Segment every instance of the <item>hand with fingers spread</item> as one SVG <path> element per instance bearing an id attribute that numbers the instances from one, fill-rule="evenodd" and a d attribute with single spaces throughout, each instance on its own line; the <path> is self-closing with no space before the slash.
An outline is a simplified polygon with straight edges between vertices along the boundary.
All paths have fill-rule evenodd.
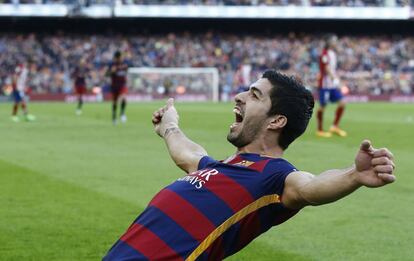
<path id="1" fill-rule="evenodd" d="M 395 167 L 393 160 L 393 155 L 387 148 L 377 149 L 373 148 L 369 140 L 364 140 L 361 144 L 360 149 L 357 154 L 355 160 L 356 169 L 357 175 L 357 181 L 362 185 L 369 187 L 379 187 L 395 181 L 394 171 Z"/>
<path id="2" fill-rule="evenodd" d="M 177 112 L 174 106 L 174 100 L 173 98 L 169 98 L 166 105 L 160 108 L 153 113 L 152 120 L 153 126 L 154 124 L 155 131 L 159 136 L 164 137 L 168 128 L 178 128 L 178 123 L 179 117 Z"/>

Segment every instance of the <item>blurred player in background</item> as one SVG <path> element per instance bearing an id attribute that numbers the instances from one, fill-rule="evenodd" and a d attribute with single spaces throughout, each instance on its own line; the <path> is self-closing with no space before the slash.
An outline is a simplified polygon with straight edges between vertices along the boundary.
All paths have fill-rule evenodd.
<path id="1" fill-rule="evenodd" d="M 318 92 L 320 106 L 317 112 L 317 136 L 322 137 L 330 137 L 334 134 L 343 137 L 347 136 L 347 133 L 338 127 L 345 108 L 345 103 L 343 100 L 343 96 L 340 89 L 340 81 L 336 72 L 337 64 L 337 59 L 335 50 L 337 42 L 337 37 L 332 35 L 325 37 L 325 45 L 319 58 L 320 76 L 318 85 L 319 93 Z M 323 126 L 323 117 L 327 102 L 338 103 L 333 124 L 331 127 L 329 132 L 324 131 Z"/>
<path id="2" fill-rule="evenodd" d="M 125 114 L 126 105 L 127 83 L 127 76 L 128 64 L 124 60 L 120 51 L 116 51 L 113 58 L 113 61 L 109 67 L 108 72 L 107 70 L 107 75 L 111 77 L 111 82 L 112 104 L 112 120 L 114 124 L 117 124 L 117 107 L 120 102 L 120 118 L 121 122 L 126 122 L 127 118 Z"/>
<path id="3" fill-rule="evenodd" d="M 74 88 L 75 92 L 78 97 L 78 102 L 76 112 L 77 116 L 82 114 L 83 100 L 83 96 L 86 94 L 87 90 L 87 86 L 86 79 L 88 75 L 89 71 L 89 69 L 84 59 L 81 59 L 78 66 L 75 69 L 72 74 L 72 78 L 74 79 Z"/>
<path id="4" fill-rule="evenodd" d="M 30 69 L 33 63 L 30 59 L 25 62 L 23 62 L 16 67 L 14 73 L 12 77 L 12 93 L 14 101 L 11 120 L 15 122 L 19 122 L 20 118 L 18 116 L 18 109 L 20 105 L 24 114 L 25 120 L 30 121 L 36 120 L 34 116 L 29 114 L 28 111 L 26 102 L 25 93 L 27 86 L 27 82 L 29 75 Z"/>
<path id="5" fill-rule="evenodd" d="M 173 88 L 173 83 L 171 79 L 167 78 L 166 78 L 163 83 L 164 91 L 163 93 L 164 97 L 169 97 L 171 92 L 172 86 Z"/>

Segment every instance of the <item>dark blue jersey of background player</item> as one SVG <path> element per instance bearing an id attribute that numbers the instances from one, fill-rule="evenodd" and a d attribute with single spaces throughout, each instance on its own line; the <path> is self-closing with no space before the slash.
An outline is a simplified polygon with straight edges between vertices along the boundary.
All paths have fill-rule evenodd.
<path id="1" fill-rule="evenodd" d="M 86 86 L 86 80 L 88 73 L 88 68 L 80 66 L 77 66 L 73 72 L 72 75 L 73 80 L 74 78 L 74 83 L 75 87 L 80 86 Z"/>
<path id="2" fill-rule="evenodd" d="M 110 64 L 108 72 L 111 78 L 111 87 L 119 89 L 126 88 L 127 78 L 127 73 L 129 65 L 128 62 L 124 61 L 120 59 L 114 59 L 114 61 Z"/>

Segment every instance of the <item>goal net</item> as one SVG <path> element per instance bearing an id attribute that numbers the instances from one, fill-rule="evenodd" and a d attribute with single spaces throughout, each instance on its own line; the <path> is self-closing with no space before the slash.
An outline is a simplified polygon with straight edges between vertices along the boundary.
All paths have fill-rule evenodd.
<path id="1" fill-rule="evenodd" d="M 219 76 L 217 68 L 160 68 L 137 67 L 128 69 L 128 86 L 131 93 L 137 95 L 142 99 L 147 100 L 163 99 L 167 97 L 174 97 L 178 100 L 187 101 L 218 101 L 219 93 Z"/>

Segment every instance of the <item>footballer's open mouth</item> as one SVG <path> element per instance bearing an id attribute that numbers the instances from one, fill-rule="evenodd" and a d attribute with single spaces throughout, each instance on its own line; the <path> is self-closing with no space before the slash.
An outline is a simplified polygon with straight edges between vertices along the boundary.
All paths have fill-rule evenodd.
<path id="1" fill-rule="evenodd" d="M 237 126 L 242 122 L 244 117 L 242 112 L 240 108 L 236 106 L 237 107 L 234 107 L 233 111 L 235 114 L 235 121 L 231 126 L 231 128 L 233 128 Z"/>

